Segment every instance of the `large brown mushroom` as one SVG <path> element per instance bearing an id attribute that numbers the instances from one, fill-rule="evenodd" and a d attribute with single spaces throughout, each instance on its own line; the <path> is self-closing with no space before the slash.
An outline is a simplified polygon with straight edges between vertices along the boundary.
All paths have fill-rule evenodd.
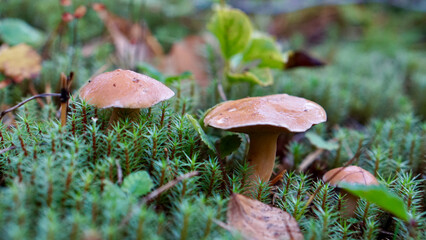
<path id="1" fill-rule="evenodd" d="M 304 132 L 314 125 L 326 121 L 326 114 L 323 108 L 319 105 L 306 99 L 285 94 L 279 94 L 260 97 L 251 97 L 233 101 L 228 101 L 220 104 L 213 108 L 206 116 L 204 120 L 204 124 L 217 128 L 234 132 L 247 133 L 250 138 L 250 147 L 248 155 L 248 162 L 254 171 L 252 178 L 259 178 L 264 181 L 268 181 L 271 176 L 273 169 L 275 160 L 277 139 L 280 134 L 294 132 Z"/>
<path id="2" fill-rule="evenodd" d="M 133 121 L 138 119 L 140 110 L 142 108 L 148 108 L 160 102 L 168 99 L 174 96 L 174 92 L 162 83 L 145 75 L 128 70 L 117 69 L 117 70 L 100 74 L 89 81 L 80 91 L 81 98 L 98 108 L 114 108 L 110 120 L 110 126 L 122 118 L 126 117 Z"/>
<path id="3" fill-rule="evenodd" d="M 340 183 L 344 182 L 354 184 L 373 185 L 377 185 L 379 184 L 376 178 L 369 172 L 357 166 L 349 166 L 347 167 L 341 167 L 330 170 L 323 175 L 323 180 L 330 183 L 332 185 L 338 187 Z M 344 216 L 349 217 L 355 216 L 353 215 L 357 206 L 357 202 L 359 198 L 350 194 L 343 190 L 342 189 L 342 193 L 346 195 L 344 198 L 346 203 L 345 208 L 343 212 Z"/>

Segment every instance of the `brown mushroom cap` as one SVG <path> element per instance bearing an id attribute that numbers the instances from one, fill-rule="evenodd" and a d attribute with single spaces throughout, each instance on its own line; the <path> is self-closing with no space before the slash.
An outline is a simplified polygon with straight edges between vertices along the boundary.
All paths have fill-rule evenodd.
<path id="1" fill-rule="evenodd" d="M 316 103 L 303 98 L 287 95 L 289 94 L 278 94 L 261 97 L 251 97 L 233 101 L 228 101 L 218 105 L 207 114 L 204 120 L 204 124 L 217 128 L 237 132 L 250 133 L 259 131 L 266 132 L 281 132 L 285 131 L 296 132 L 304 132 L 313 125 L 326 121 L 326 113 L 322 107 Z"/>
<path id="2" fill-rule="evenodd" d="M 333 185 L 337 185 L 341 182 L 369 185 L 377 185 L 379 184 L 375 177 L 369 172 L 357 166 L 349 166 L 341 170 L 330 182 L 329 180 L 335 173 L 339 171 L 343 167 L 336 168 L 329 171 L 323 176 L 323 181 L 328 182 Z"/>
<path id="3" fill-rule="evenodd" d="M 98 108 L 108 108 L 112 107 L 119 108 L 131 108 L 135 109 L 142 108 L 147 108 L 152 106 L 159 102 L 166 100 L 174 96 L 174 92 L 166 86 L 160 82 L 145 75 L 128 70 L 117 69 L 117 70 L 100 74 L 89 81 L 80 91 L 80 96 L 90 104 Z"/>

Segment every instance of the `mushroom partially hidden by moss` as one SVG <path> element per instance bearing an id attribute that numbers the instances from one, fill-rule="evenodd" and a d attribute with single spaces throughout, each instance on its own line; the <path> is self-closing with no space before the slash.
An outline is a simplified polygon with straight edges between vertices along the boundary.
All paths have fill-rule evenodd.
<path id="1" fill-rule="evenodd" d="M 80 91 L 81 98 L 98 108 L 114 108 L 109 123 L 110 126 L 121 119 L 126 117 L 133 121 L 138 120 L 140 109 L 143 108 L 148 108 L 160 102 L 168 99 L 174 96 L 174 92 L 162 83 L 145 75 L 128 70 L 117 69 L 117 70 L 100 74 L 89 81 Z"/>
<path id="2" fill-rule="evenodd" d="M 323 180 L 330 183 L 332 185 L 338 187 L 340 183 L 344 182 L 353 184 L 374 185 L 379 185 L 377 179 L 369 172 L 357 166 L 349 166 L 342 169 L 342 167 L 337 168 L 330 170 L 323 175 Z M 346 203 L 345 208 L 343 212 L 345 217 L 350 217 L 354 216 L 354 213 L 357 206 L 357 202 L 359 198 L 350 194 L 343 190 L 341 190 L 343 194 L 345 194 L 344 198 Z"/>
<path id="3" fill-rule="evenodd" d="M 304 132 L 314 125 L 326 121 L 326 114 L 323 108 L 319 105 L 306 99 L 285 94 L 280 94 L 261 97 L 251 97 L 233 101 L 228 101 L 220 104 L 213 108 L 206 116 L 204 120 L 204 124 L 217 128 L 234 132 L 247 133 L 250 137 L 250 147 L 248 155 L 248 162 L 254 171 L 252 178 L 259 178 L 263 181 L 268 181 L 271 176 L 275 162 L 277 138 L 281 133 L 300 132 Z"/>

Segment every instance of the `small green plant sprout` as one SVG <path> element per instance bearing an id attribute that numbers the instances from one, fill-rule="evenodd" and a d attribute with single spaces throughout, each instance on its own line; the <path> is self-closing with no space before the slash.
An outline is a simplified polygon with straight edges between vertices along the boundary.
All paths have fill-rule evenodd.
<path id="1" fill-rule="evenodd" d="M 146 194 L 147 193 L 152 189 L 154 185 L 147 171 L 138 171 L 138 172 L 134 172 L 130 174 L 123 180 L 123 185 L 122 183 L 121 189 L 130 194 L 136 197 L 139 197 Z"/>
<path id="2" fill-rule="evenodd" d="M 80 94 L 81 98 L 97 108 L 113 108 L 113 111 L 109 121 L 109 125 L 110 127 L 121 119 L 127 118 L 131 121 L 139 120 L 139 113 L 141 108 L 148 108 L 160 102 L 168 99 L 174 96 L 174 92 L 170 89 L 160 82 L 147 76 L 128 70 L 117 69 L 117 70 L 100 74 L 92 79 L 81 89 Z"/>
<path id="3" fill-rule="evenodd" d="M 12 46 L 17 45 L 23 43 L 36 47 L 40 46 L 43 42 L 45 38 L 44 34 L 39 30 L 33 27 L 20 19 L 10 18 L 5 18 L 0 21 L 0 40 L 5 43 Z"/>
<path id="4" fill-rule="evenodd" d="M 218 40 L 224 61 L 223 74 L 223 79 L 218 81 L 218 89 L 221 96 L 226 99 L 225 93 L 229 91 L 232 83 L 243 82 L 249 83 L 251 87 L 255 85 L 266 86 L 272 85 L 274 81 L 271 69 L 277 69 L 281 70 L 303 66 L 321 66 L 323 63 L 307 55 L 306 53 L 298 51 L 290 51 L 286 53 L 282 53 L 280 47 L 273 38 L 265 33 L 254 30 L 251 22 L 248 16 L 240 10 L 224 6 L 221 6 L 216 8 L 214 13 L 207 27 Z"/>
<path id="5" fill-rule="evenodd" d="M 376 178 L 369 172 L 357 166 L 349 166 L 347 167 L 341 167 L 330 170 L 323 176 L 323 180 L 330 183 L 332 185 L 339 187 L 343 183 L 357 184 L 365 186 L 372 185 L 377 185 L 379 184 Z M 343 189 L 343 194 L 346 194 L 345 198 L 346 202 L 346 207 L 343 212 L 344 217 L 350 217 L 354 216 L 357 205 L 358 197 L 351 194 L 347 194 Z"/>
<path id="6" fill-rule="evenodd" d="M 213 127 L 229 131 L 249 134 L 250 138 L 250 148 L 248 154 L 247 161 L 254 171 L 251 178 L 254 182 L 258 177 L 263 181 L 269 181 L 274 167 L 276 151 L 277 139 L 280 134 L 289 134 L 292 132 L 304 132 L 313 125 L 326 121 L 326 114 L 323 108 L 319 105 L 311 101 L 305 99 L 284 94 L 279 94 L 260 97 L 253 97 L 221 103 L 208 112 L 204 120 L 204 124 Z"/>

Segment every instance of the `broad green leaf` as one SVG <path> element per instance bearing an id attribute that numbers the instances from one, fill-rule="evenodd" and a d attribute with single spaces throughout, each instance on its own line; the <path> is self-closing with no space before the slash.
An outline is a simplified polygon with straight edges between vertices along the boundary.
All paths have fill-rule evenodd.
<path id="1" fill-rule="evenodd" d="M 339 187 L 344 189 L 350 193 L 354 195 L 364 199 L 369 202 L 377 205 L 383 209 L 393 214 L 397 217 L 405 221 L 408 221 L 410 217 L 406 205 L 402 199 L 394 193 L 384 186 L 380 186 L 374 185 L 368 186 L 357 184 L 351 184 L 342 182 L 344 183 L 339 183 Z"/>
<path id="2" fill-rule="evenodd" d="M 338 148 L 338 144 L 334 142 L 328 141 L 325 140 L 318 135 L 312 132 L 309 132 L 305 134 L 305 137 L 310 141 L 312 145 L 316 146 L 318 148 L 328 150 L 328 151 L 335 150 Z"/>
<path id="3" fill-rule="evenodd" d="M 253 84 L 257 84 L 263 86 L 268 86 L 272 84 L 273 82 L 273 77 L 270 69 L 268 68 L 254 68 L 242 73 L 229 73 L 228 72 L 227 77 L 230 82 L 247 82 Z"/>
<path id="4" fill-rule="evenodd" d="M 207 27 L 214 34 L 218 40 L 223 54 L 226 59 L 230 59 L 234 55 L 238 53 L 243 51 L 246 47 L 249 41 L 252 30 L 252 27 L 249 19 L 246 14 L 239 10 L 235 9 L 223 8 L 218 8 L 215 12 L 210 21 Z"/>
<path id="5" fill-rule="evenodd" d="M 166 84 L 170 84 L 174 82 L 192 78 L 193 76 L 191 72 L 186 71 L 184 72 L 179 75 L 167 77 L 165 81 Z"/>
<path id="6" fill-rule="evenodd" d="M 271 37 L 265 36 L 258 37 L 252 38 L 248 46 L 243 54 L 243 61 L 246 62 L 259 61 L 257 67 L 268 67 L 273 68 L 282 69 L 284 65 L 284 60 L 282 55 L 275 41 Z"/>
<path id="7" fill-rule="evenodd" d="M 150 177 L 148 173 L 145 171 L 137 171 L 139 172 L 134 172 L 128 175 L 123 181 L 121 188 L 128 193 L 129 193 L 136 197 L 139 197 L 147 193 L 151 190 L 153 186 L 153 182 Z"/>
<path id="8" fill-rule="evenodd" d="M 234 134 L 230 135 L 228 135 L 223 137 L 218 141 L 220 141 L 219 145 L 219 149 L 221 158 L 223 158 L 229 155 L 238 149 L 241 143 L 242 142 L 240 137 L 238 135 Z"/>
<path id="9" fill-rule="evenodd" d="M 184 115 L 189 119 L 192 124 L 194 128 L 198 133 L 200 135 L 201 139 L 208 147 L 210 149 L 213 151 L 216 151 L 214 146 L 213 144 L 207 135 L 204 131 L 199 123 L 192 115 L 186 114 Z"/>
<path id="10" fill-rule="evenodd" d="M 42 33 L 38 30 L 29 25 L 25 22 L 19 19 L 9 18 L 5 18 L 7 19 L 0 20 L 0 39 L 6 43 L 13 46 L 21 43 L 25 43 L 29 45 L 37 47 L 43 42 L 44 37 Z"/>

